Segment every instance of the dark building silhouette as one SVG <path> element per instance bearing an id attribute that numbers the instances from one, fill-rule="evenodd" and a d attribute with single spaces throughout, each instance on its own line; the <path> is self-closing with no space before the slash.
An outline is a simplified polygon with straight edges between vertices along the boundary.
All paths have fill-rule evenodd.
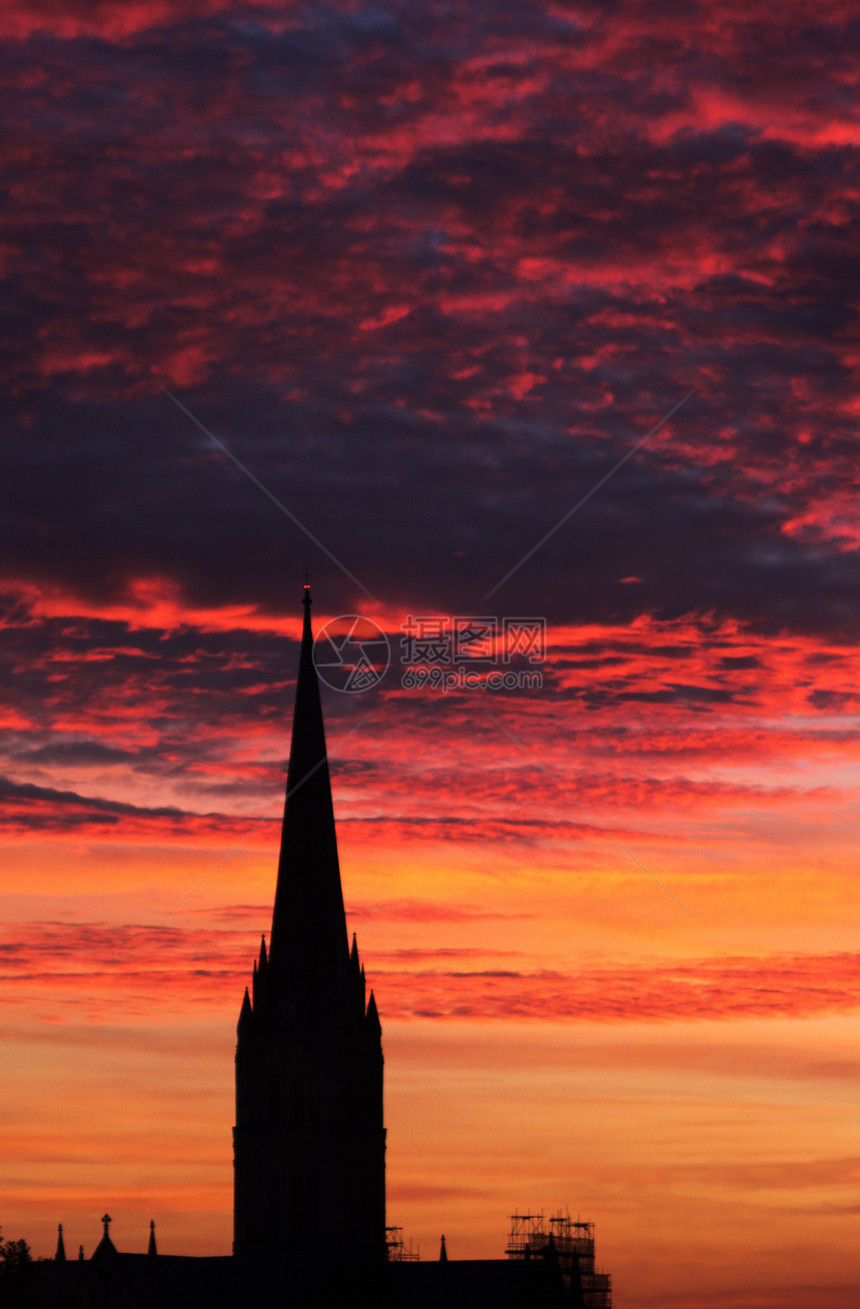
<path id="1" fill-rule="evenodd" d="M 320 693 L 313 657 L 310 589 L 305 585 L 304 618 L 274 908 L 269 952 L 263 939 L 250 992 L 246 989 L 238 1024 L 236 1058 L 236 1125 L 234 1129 L 234 1250 L 235 1254 L 300 1253 L 310 1257 L 385 1259 L 385 1143 L 381 1028 L 372 991 L 366 1003 L 366 983 L 355 940 L 348 946 Z"/>
<path id="2" fill-rule="evenodd" d="M 110 1215 L 103 1215 L 103 1236 L 89 1259 L 66 1260 L 61 1225 L 55 1259 L 31 1265 L 0 1287 L 9 1309 L 240 1309 L 263 1304 L 312 1309 L 331 1303 L 361 1309 L 611 1309 L 611 1279 L 595 1270 L 593 1227 L 560 1214 L 545 1224 L 542 1215 L 514 1215 L 505 1260 L 450 1260 L 443 1235 L 438 1259 L 422 1263 L 402 1238 L 402 1229 L 386 1227 L 381 1026 L 372 992 L 367 1003 L 356 941 L 348 945 L 319 687 L 314 663 L 309 588 L 305 587 L 303 627 L 270 947 L 263 942 L 241 1008 L 237 1030 L 233 1255 L 200 1258 L 158 1254 L 152 1220 L 147 1253 L 119 1253 L 109 1235 Z"/>

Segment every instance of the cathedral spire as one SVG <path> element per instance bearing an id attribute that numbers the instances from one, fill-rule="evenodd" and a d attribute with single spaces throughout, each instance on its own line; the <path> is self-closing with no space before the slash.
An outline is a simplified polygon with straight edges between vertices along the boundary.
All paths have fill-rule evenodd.
<path id="1" fill-rule="evenodd" d="M 366 983 L 356 941 L 348 945 L 319 685 L 314 663 L 310 589 L 305 583 L 304 616 L 274 909 L 268 948 L 262 941 L 252 980 L 252 998 L 246 988 L 238 1024 L 236 1055 L 236 1125 L 234 1129 L 234 1250 L 235 1254 L 290 1253 L 316 1259 L 385 1259 L 385 1130 L 383 1120 L 383 1056 L 379 1018 L 373 994 L 365 1006 Z"/>
<path id="2" fill-rule="evenodd" d="M 282 978 L 298 982 L 306 996 L 316 995 L 324 1002 L 332 983 L 343 981 L 349 958 L 329 773 L 319 685 L 313 658 L 310 585 L 306 582 L 303 595 L 304 615 L 275 900 L 269 950 L 270 959 Z"/>

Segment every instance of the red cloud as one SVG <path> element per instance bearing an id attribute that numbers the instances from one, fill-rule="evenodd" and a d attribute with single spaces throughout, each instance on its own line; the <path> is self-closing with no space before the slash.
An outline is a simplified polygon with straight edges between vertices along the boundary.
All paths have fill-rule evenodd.
<path id="1" fill-rule="evenodd" d="M 513 955 L 500 954 L 490 962 L 485 951 L 469 947 L 422 948 L 384 953 L 367 963 L 384 1018 L 509 1019 L 611 1023 L 755 1018 L 849 1012 L 860 1007 L 860 956 L 853 953 L 728 958 L 634 966 L 595 966 L 564 972 L 519 968 Z M 256 932 L 243 928 L 196 928 L 30 923 L 25 934 L 9 924 L 0 951 L 3 986 L 25 997 L 36 987 L 44 1004 L 52 995 L 60 1005 L 55 1016 L 84 1007 L 88 1013 L 121 1020 L 143 1011 L 140 1006 L 156 1002 L 166 1018 L 200 1003 L 230 1012 L 238 1005 L 258 948 Z M 484 966 L 474 967 L 479 952 Z"/>

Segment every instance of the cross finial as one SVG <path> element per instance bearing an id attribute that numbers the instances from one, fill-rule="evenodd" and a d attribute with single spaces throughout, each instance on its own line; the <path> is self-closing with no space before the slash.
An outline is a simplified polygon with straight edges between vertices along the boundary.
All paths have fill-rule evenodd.
<path id="1" fill-rule="evenodd" d="M 108 1235 L 108 1231 L 110 1223 L 112 1220 L 109 1214 L 105 1213 L 101 1220 L 103 1224 L 105 1237 L 109 1236 Z"/>

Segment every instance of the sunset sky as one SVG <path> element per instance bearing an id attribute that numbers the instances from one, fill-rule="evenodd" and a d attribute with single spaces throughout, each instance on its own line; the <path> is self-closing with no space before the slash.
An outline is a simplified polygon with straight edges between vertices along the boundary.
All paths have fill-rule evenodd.
<path id="1" fill-rule="evenodd" d="M 851 4 L 483 3 L 8 0 L 0 17 L 3 82 L 0 353 L 5 381 L 0 529 L 0 877 L 0 1227 L 49 1256 L 62 1220 L 67 1251 L 92 1253 L 107 1208 L 119 1249 L 144 1250 L 151 1217 L 164 1253 L 228 1254 L 232 1235 L 233 1052 L 240 1001 L 271 912 L 305 569 L 312 570 L 315 628 L 344 613 L 372 618 L 389 637 L 392 667 L 374 690 L 324 695 L 346 907 L 380 1008 L 385 1051 L 389 1218 L 432 1259 L 444 1231 L 451 1258 L 502 1257 L 513 1210 L 568 1210 L 597 1224 L 598 1265 L 612 1273 L 616 1309 L 854 1309 L 860 1283 L 860 885 L 857 877 L 860 764 L 860 522 L 858 503 L 860 16 Z M 543 687 L 519 690 L 403 688 L 401 630 L 411 617 L 544 618 Z"/>

